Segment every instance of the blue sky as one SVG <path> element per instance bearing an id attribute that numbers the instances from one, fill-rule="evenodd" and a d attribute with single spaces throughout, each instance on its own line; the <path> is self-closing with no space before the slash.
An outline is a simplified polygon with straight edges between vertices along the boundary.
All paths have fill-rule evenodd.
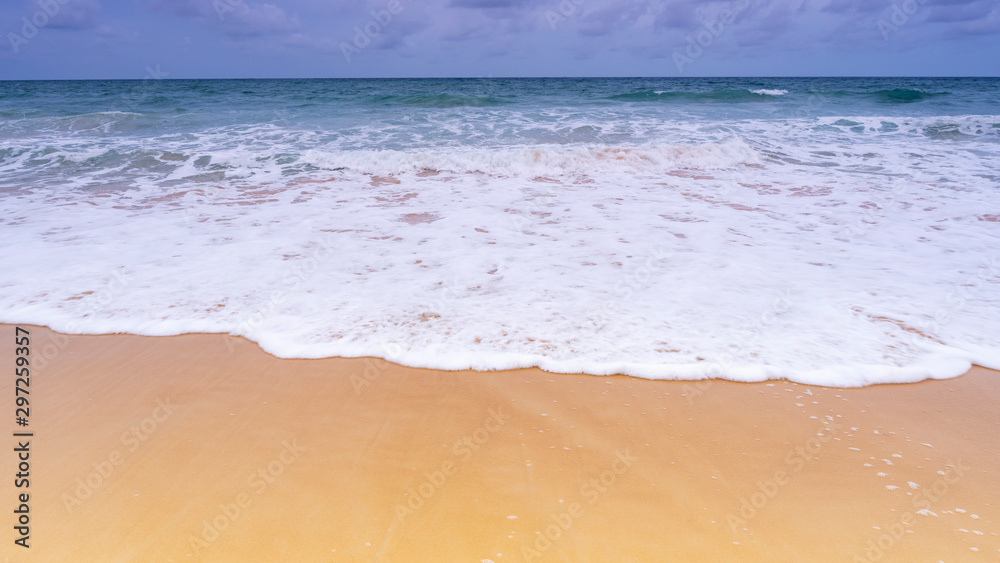
<path id="1" fill-rule="evenodd" d="M 5 0 L 0 7 L 0 79 L 142 78 L 151 75 L 173 78 L 490 76 L 808 76 L 818 75 L 911 76 L 1000 76 L 1000 3 L 996 0 L 646 0 L 380 0 L 358 1 L 322 0 Z"/>

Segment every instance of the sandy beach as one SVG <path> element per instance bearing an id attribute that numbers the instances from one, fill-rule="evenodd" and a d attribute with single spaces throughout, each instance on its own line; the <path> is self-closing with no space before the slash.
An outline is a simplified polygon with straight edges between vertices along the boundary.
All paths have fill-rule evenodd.
<path id="1" fill-rule="evenodd" d="M 1 490 L 7 522 L 3 553 L 12 561 L 987 561 L 1000 559 L 1000 430 L 998 372 L 977 368 L 956 379 L 852 389 L 812 387 L 781 381 L 745 385 L 724 381 L 684 382 L 553 374 L 533 369 L 499 372 L 448 372 L 407 368 L 378 359 L 279 360 L 247 341 L 217 334 L 164 337 L 62 335 L 27 325 L 31 338 L 30 488 L 14 489 L 17 439 L 9 436 Z M 30 491 L 30 550 L 15 545 L 17 494 Z M 7 377 L 0 391 L 8 432 L 25 431 L 14 423 L 14 377 Z M 14 365 L 14 326 L 0 326 L 0 364 Z"/>

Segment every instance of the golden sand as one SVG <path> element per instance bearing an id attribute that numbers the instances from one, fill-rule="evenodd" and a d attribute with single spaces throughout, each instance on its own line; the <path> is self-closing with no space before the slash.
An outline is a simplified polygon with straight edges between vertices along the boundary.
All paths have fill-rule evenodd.
<path id="1" fill-rule="evenodd" d="M 957 379 L 854 389 L 823 388 L 789 383 L 680 382 L 552 374 L 533 369 L 486 373 L 411 369 L 375 359 L 278 360 L 243 340 L 211 334 L 153 338 L 123 335 L 66 337 L 35 326 L 31 330 L 30 488 L 14 489 L 17 439 L 8 437 L 0 499 L 6 533 L 2 553 L 14 561 L 497 561 L 1000 561 L 1000 383 L 997 372 L 977 368 Z M 30 492 L 30 550 L 15 545 L 17 493 Z M 8 433 L 24 430 L 14 424 L 14 376 L 0 385 L 0 410 Z M 0 365 L 14 365 L 14 326 L 0 326 Z"/>

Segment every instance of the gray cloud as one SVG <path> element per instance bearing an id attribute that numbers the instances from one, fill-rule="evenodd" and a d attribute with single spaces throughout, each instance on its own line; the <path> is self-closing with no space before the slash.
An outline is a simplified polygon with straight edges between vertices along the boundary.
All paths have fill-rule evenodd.
<path id="1" fill-rule="evenodd" d="M 698 72 L 710 72 L 714 61 L 745 59 L 749 66 L 767 60 L 771 68 L 780 68 L 785 61 L 839 58 L 838 72 L 852 67 L 851 59 L 868 52 L 883 58 L 900 57 L 933 44 L 961 46 L 977 60 L 990 60 L 988 42 L 1000 32 L 1000 1 L 988 0 L 905 0 L 920 7 L 887 35 L 879 23 L 889 21 L 904 0 L 420 0 L 136 0 L 127 1 L 70 0 L 48 26 L 87 33 L 53 33 L 46 39 L 66 51 L 88 52 L 98 66 L 102 57 L 113 57 L 111 49 L 98 53 L 87 50 L 88 45 L 130 44 L 162 57 L 184 59 L 194 72 L 209 73 L 219 61 L 228 61 L 219 72 L 253 73 L 259 67 L 272 74 L 379 73 L 475 73 L 478 60 L 493 72 L 540 74 L 570 72 L 587 73 L 591 64 L 597 73 L 669 71 L 674 66 L 660 62 L 711 26 L 711 46 L 698 64 Z M 392 2 L 398 1 L 403 9 L 365 38 L 364 66 L 336 67 L 344 43 L 353 44 L 355 36 Z M 15 32 L 21 19 L 38 11 L 37 0 L 10 0 L 0 4 L 0 18 Z M 173 45 L 188 35 L 202 48 L 216 49 L 212 60 L 175 49 L 169 56 L 145 38 L 156 37 Z M 718 23 L 721 12 L 747 4 L 722 30 Z M 991 73 L 996 72 L 994 63 L 976 63 Z M 102 74 L 115 74 L 114 66 L 108 66 Z M 135 11 L 133 2 L 148 9 Z M 731 63 L 717 68 L 737 69 Z"/>
<path id="2" fill-rule="evenodd" d="M 980 17 L 975 19 L 965 20 L 950 30 L 948 35 L 949 39 L 960 39 L 966 35 L 993 35 L 1000 34 L 1000 6 L 994 5 L 989 12 Z"/>
<path id="3" fill-rule="evenodd" d="M 827 5 L 820 8 L 820 11 L 829 13 L 840 14 L 869 14 L 882 11 L 891 4 L 888 0 L 831 0 Z"/>
<path id="4" fill-rule="evenodd" d="M 631 28 L 635 26 L 639 18 L 650 12 L 650 5 L 644 2 L 635 2 L 631 0 L 613 0 L 606 5 L 597 7 L 586 13 L 579 18 L 578 31 L 582 34 L 588 36 L 602 36 L 617 31 Z"/>
<path id="5" fill-rule="evenodd" d="M 567 42 L 562 45 L 576 57 L 590 57 L 602 52 L 624 51 L 653 58 L 662 57 L 691 34 L 718 20 L 724 9 L 739 12 L 718 44 L 714 49 L 718 53 L 739 49 L 759 55 L 778 54 L 790 48 L 805 51 L 835 48 L 851 49 L 884 42 L 876 22 L 892 15 L 890 0 L 542 0 L 427 0 L 418 4 L 412 0 L 398 0 L 404 9 L 370 41 L 379 51 L 411 55 L 413 50 L 450 52 L 458 44 L 464 55 L 529 56 L 538 34 L 556 31 Z M 154 9 L 200 22 L 243 44 L 260 37 L 278 39 L 274 44 L 330 52 L 330 45 L 351 40 L 354 26 L 364 26 L 371 18 L 371 12 L 384 9 L 389 0 L 280 0 L 280 4 L 247 0 L 148 0 Z M 994 32 L 996 24 L 991 0 L 927 0 L 906 26 L 910 31 L 929 24 L 940 26 L 925 32 L 940 38 L 952 34 L 980 35 Z M 321 30 L 312 18 L 321 13 L 330 25 Z M 224 14 L 217 13 L 219 4 L 237 6 Z M 300 22 L 299 11 L 312 15 Z M 559 20 L 550 27 L 553 13 Z"/>
<path id="6" fill-rule="evenodd" d="M 169 13 L 182 18 L 191 18 L 218 29 L 229 37 L 242 39 L 278 35 L 290 35 L 300 30 L 302 26 L 297 17 L 289 14 L 282 8 L 273 3 L 259 3 L 242 0 L 150 0 L 150 7 L 155 10 Z"/>
<path id="7" fill-rule="evenodd" d="M 101 6 L 99 0 L 74 0 L 64 3 L 53 0 L 43 6 L 35 0 L 24 2 L 19 11 L 22 16 L 31 18 L 34 14 L 41 13 L 45 15 L 46 19 L 45 27 L 53 29 L 78 30 L 84 30 L 96 27 L 98 23 L 98 15 L 101 11 Z"/>
<path id="8" fill-rule="evenodd" d="M 453 0 L 449 6 L 468 8 L 481 9 L 519 9 L 532 4 L 529 0 Z"/>
<path id="9" fill-rule="evenodd" d="M 101 6 L 98 0 L 75 0 L 65 5 L 61 5 L 58 13 L 52 17 L 48 25 L 53 28 L 69 29 L 73 30 L 78 29 L 87 29 L 94 28 L 97 24 L 97 16 L 101 10 Z"/>
<path id="10" fill-rule="evenodd" d="M 698 26 L 700 22 L 697 16 L 695 3 L 687 2 L 666 2 L 659 6 L 658 13 L 655 18 L 654 27 L 658 29 L 690 29 Z"/>
<path id="11" fill-rule="evenodd" d="M 985 19 L 996 6 L 994 2 L 970 1 L 972 2 L 954 3 L 947 5 L 938 5 L 931 8 L 930 14 L 925 21 L 930 23 L 939 22 L 951 23 L 954 22 L 967 22 Z"/>

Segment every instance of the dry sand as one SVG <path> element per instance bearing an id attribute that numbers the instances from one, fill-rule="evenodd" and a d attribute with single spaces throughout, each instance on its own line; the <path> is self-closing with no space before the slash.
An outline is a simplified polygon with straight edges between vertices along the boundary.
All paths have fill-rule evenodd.
<path id="1" fill-rule="evenodd" d="M 2 553 L 14 561 L 594 561 L 1000 561 L 1000 383 L 997 372 L 976 368 L 958 379 L 855 389 L 822 388 L 788 383 L 678 382 L 552 374 L 533 369 L 487 373 L 411 369 L 375 359 L 281 360 L 268 355 L 251 343 L 215 334 L 152 338 L 123 335 L 67 337 L 30 326 L 31 336 L 30 550 L 16 546 L 14 474 L 16 438 L 8 437 L 0 499 L 6 533 Z M 14 376 L 0 384 L 0 408 L 7 431 L 14 433 Z M 14 366 L 14 327 L 0 325 L 0 365 Z"/>

